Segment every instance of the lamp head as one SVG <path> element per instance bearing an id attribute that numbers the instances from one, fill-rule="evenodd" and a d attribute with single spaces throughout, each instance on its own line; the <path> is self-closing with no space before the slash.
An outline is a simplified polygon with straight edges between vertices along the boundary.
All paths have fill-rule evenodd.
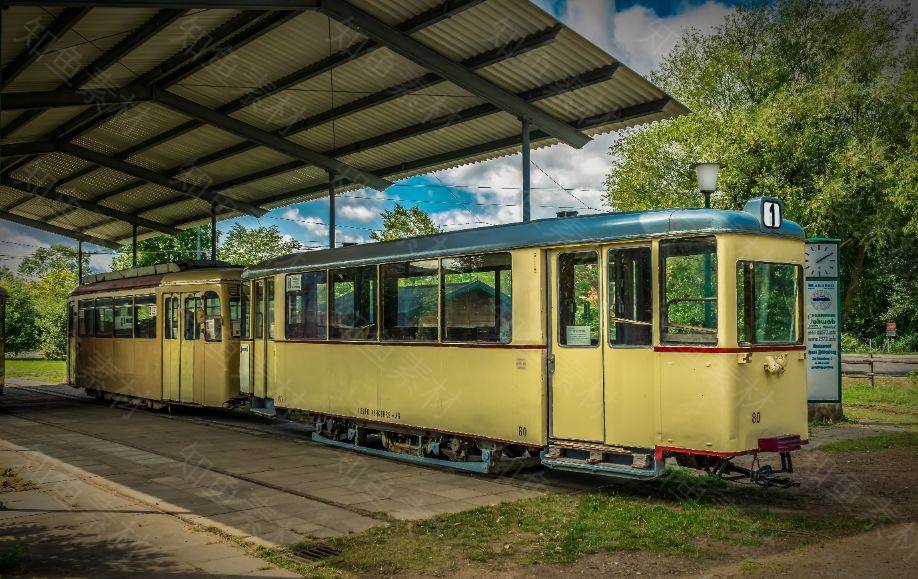
<path id="1" fill-rule="evenodd" d="M 716 189 L 717 181 L 719 172 L 723 165 L 719 163 L 697 163 L 692 166 L 695 170 L 700 190 L 705 193 L 713 193 Z"/>

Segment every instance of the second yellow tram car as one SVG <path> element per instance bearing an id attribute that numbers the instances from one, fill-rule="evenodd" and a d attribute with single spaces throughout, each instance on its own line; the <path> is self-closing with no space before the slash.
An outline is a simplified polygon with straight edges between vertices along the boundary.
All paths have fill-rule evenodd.
<path id="1" fill-rule="evenodd" d="M 172 404 L 225 407 L 242 402 L 239 390 L 239 339 L 244 321 L 242 317 L 240 281 L 242 269 L 219 261 L 190 261 L 145 267 L 90 276 L 72 292 L 69 300 L 68 353 L 68 383 L 105 400 L 124 401 L 158 408 Z"/>
<path id="2" fill-rule="evenodd" d="M 756 198 L 741 211 L 667 210 L 558 218 L 285 256 L 245 269 L 243 294 L 253 322 L 242 337 L 241 390 L 253 396 L 253 409 L 269 413 L 298 409 L 315 417 L 315 440 L 379 454 L 478 471 L 494 471 L 539 461 L 552 468 L 643 478 L 660 476 L 666 457 L 676 457 L 682 464 L 769 483 L 780 482 L 775 472 L 792 471 L 789 453 L 807 442 L 805 350 L 802 339 L 802 272 L 805 236 L 798 225 L 781 219 L 781 202 L 773 198 Z M 782 469 L 744 469 L 730 461 L 737 456 L 780 452 Z"/>

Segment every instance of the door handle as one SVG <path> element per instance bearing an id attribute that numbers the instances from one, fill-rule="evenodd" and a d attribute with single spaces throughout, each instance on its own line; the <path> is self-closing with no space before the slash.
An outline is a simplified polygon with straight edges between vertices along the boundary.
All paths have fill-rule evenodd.
<path id="1" fill-rule="evenodd" d="M 549 354 L 547 357 L 547 370 L 548 374 L 553 374 L 555 371 L 555 358 L 554 354 Z"/>

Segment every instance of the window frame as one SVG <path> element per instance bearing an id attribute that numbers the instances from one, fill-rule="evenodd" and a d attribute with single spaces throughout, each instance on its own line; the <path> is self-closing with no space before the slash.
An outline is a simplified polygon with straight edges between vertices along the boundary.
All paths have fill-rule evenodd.
<path id="1" fill-rule="evenodd" d="M 499 251 L 447 256 L 439 258 L 439 325 L 439 342 L 447 344 L 512 344 L 513 338 L 513 252 L 509 250 L 505 251 Z M 495 327 L 497 339 L 493 340 L 464 340 L 447 338 L 447 328 L 446 273 L 444 265 L 445 260 L 456 260 L 464 258 L 482 256 L 499 256 L 506 255 L 508 259 L 509 265 L 506 269 L 497 269 L 489 270 L 495 273 L 496 292 L 495 299 L 495 319 L 502 312 L 502 308 L 498 305 L 501 286 L 500 271 L 508 271 L 510 275 L 510 311 L 508 335 L 506 340 L 501 339 L 501 326 L 499 322 Z"/>
<path id="2" fill-rule="evenodd" d="M 303 342 L 319 342 L 328 341 L 330 335 L 329 302 L 329 270 L 324 268 L 295 272 L 284 276 L 284 313 L 283 317 L 284 335 L 285 340 Z M 324 273 L 325 296 L 324 323 L 325 332 L 323 337 L 304 337 L 300 336 L 294 337 L 290 337 L 290 323 L 289 319 L 290 307 L 290 295 L 296 295 L 302 291 L 302 276 L 309 274 L 318 274 Z M 300 290 L 287 291 L 288 279 L 292 277 L 300 277 L 301 283 Z M 303 314 L 305 317 L 305 303 Z M 297 325 L 305 325 L 305 323 Z"/>
<path id="3" fill-rule="evenodd" d="M 156 299 L 156 293 L 152 294 L 143 294 L 134 296 L 133 305 L 133 333 L 135 339 L 156 339 L 157 335 L 158 317 L 158 313 Z M 152 329 L 152 336 L 148 335 L 138 336 L 138 318 L 137 313 L 138 307 L 143 307 L 145 306 L 151 309 L 151 319 L 153 320 L 150 326 Z M 143 300 L 138 304 L 138 299 Z"/>
<path id="4" fill-rule="evenodd" d="M 202 301 L 204 329 L 202 333 L 204 337 L 204 341 L 208 343 L 218 343 L 222 342 L 224 321 L 222 300 L 219 293 L 213 290 L 207 290 L 199 297 Z M 208 304 L 208 299 L 216 299 L 219 316 L 211 316 Z M 208 328 L 208 324 L 211 319 L 219 319 L 220 324 L 214 324 L 214 336 L 209 336 Z"/>
<path id="5" fill-rule="evenodd" d="M 414 259 L 382 263 L 377 266 L 377 276 L 379 287 L 379 301 L 378 310 L 380 330 L 379 335 L 379 341 L 389 343 L 410 343 L 431 344 L 442 343 L 440 314 L 441 310 L 441 258 L 427 258 L 423 259 Z M 425 327 L 434 327 L 436 331 L 436 337 L 429 340 L 392 338 L 387 336 L 387 330 L 385 304 L 385 288 L 383 268 L 387 266 L 395 266 L 405 264 L 419 263 L 420 262 L 431 262 L 436 264 L 436 272 L 426 276 L 416 276 L 420 277 L 434 277 L 436 281 L 435 295 L 437 296 L 437 303 L 434 310 L 437 317 L 435 326 L 417 326 L 418 329 Z M 396 319 L 399 314 L 396 310 Z"/>
<path id="6" fill-rule="evenodd" d="M 619 349 L 644 349 L 653 348 L 655 329 L 654 313 L 655 309 L 653 305 L 654 301 L 655 284 L 653 283 L 654 269 L 653 247 L 651 243 L 640 243 L 627 245 L 611 246 L 606 249 L 605 280 L 607 321 L 606 332 L 606 342 L 610 348 Z M 635 320 L 627 320 L 623 322 L 618 322 L 619 318 L 613 316 L 615 301 L 611 293 L 611 287 L 612 277 L 610 271 L 612 264 L 612 253 L 623 250 L 646 250 L 648 254 L 648 280 L 647 290 L 649 294 L 648 312 L 650 320 L 646 322 Z M 612 330 L 616 323 L 632 323 L 637 325 L 650 327 L 650 335 L 646 344 L 617 344 L 612 341 Z"/>
<path id="7" fill-rule="evenodd" d="M 196 341 L 201 339 L 202 334 L 200 324 L 198 317 L 199 306 L 198 301 L 202 299 L 198 294 L 185 295 L 181 303 L 182 321 L 182 325 L 180 330 L 183 341 Z M 193 337 L 189 337 L 188 326 L 188 304 L 189 300 L 193 300 L 195 304 L 192 310 L 194 317 L 194 327 Z"/>
<path id="8" fill-rule="evenodd" d="M 661 239 L 658 243 L 658 259 L 657 270 L 659 278 L 658 288 L 659 294 L 659 340 L 661 344 L 669 346 L 677 346 L 682 345 L 702 347 L 717 347 L 719 343 L 719 333 L 723 321 L 717 313 L 723 289 L 718 282 L 718 273 L 721 267 L 719 256 L 718 237 L 714 235 L 703 235 L 688 237 L 676 237 Z M 663 254 L 663 243 L 680 242 L 703 241 L 710 240 L 714 247 L 714 255 L 717 260 L 712 279 L 716 285 L 716 290 L 712 297 L 699 298 L 685 301 L 714 302 L 715 325 L 710 333 L 680 334 L 671 334 L 667 332 L 669 305 L 667 297 L 667 287 L 666 258 Z M 713 336 L 713 340 L 708 341 L 697 338 L 703 335 Z M 685 339 L 672 339 L 672 336 L 683 336 Z M 705 255 L 704 253 L 688 255 Z"/>
<path id="9" fill-rule="evenodd" d="M 117 296 L 113 297 L 113 338 L 118 339 L 134 339 L 134 300 L 132 295 L 130 296 Z M 130 335 L 119 335 L 117 325 L 118 309 L 127 307 L 129 311 L 131 318 L 130 326 L 129 327 Z"/>
<path id="10" fill-rule="evenodd" d="M 94 299 L 89 299 L 77 300 L 77 329 L 76 336 L 79 338 L 89 338 L 94 337 L 94 323 L 95 319 L 94 306 Z M 80 312 L 85 312 L 82 317 L 82 327 Z M 89 304 L 87 305 L 80 305 L 82 304 Z"/>
<path id="11" fill-rule="evenodd" d="M 579 349 L 594 348 L 601 348 L 603 341 L 602 337 L 603 331 L 603 292 L 602 288 L 603 278 L 601 270 L 603 265 L 602 254 L 599 248 L 569 248 L 557 250 L 555 261 L 556 279 L 554 284 L 556 309 L 552 322 L 556 327 L 556 342 L 558 347 Z M 562 343 L 561 322 L 561 273 L 561 257 L 565 255 L 581 254 L 592 253 L 596 255 L 597 279 L 597 296 L 599 301 L 597 305 L 598 313 L 597 324 L 598 338 L 596 344 L 592 343 L 588 345 L 573 345 Z"/>
<path id="12" fill-rule="evenodd" d="M 748 338 L 751 334 L 754 339 L 740 342 L 739 337 L 739 327 L 740 323 L 738 305 L 735 309 L 737 314 L 736 328 L 737 332 L 736 341 L 738 347 L 747 348 L 766 346 L 798 346 L 803 344 L 804 336 L 804 273 L 802 265 L 788 262 L 777 262 L 747 259 L 738 259 L 736 263 L 738 269 L 741 263 L 751 267 L 753 276 L 749 277 L 744 276 L 743 292 L 744 296 L 744 309 L 743 316 L 744 332 Z M 755 268 L 756 264 L 776 266 L 793 266 L 797 273 L 796 290 L 797 296 L 795 310 L 797 340 L 792 342 L 755 342 Z M 739 286 L 739 278 L 734 280 L 738 294 Z"/>
<path id="13" fill-rule="evenodd" d="M 326 270 L 326 336 L 328 341 L 345 342 L 379 342 L 381 334 L 382 326 L 380 297 L 381 299 L 380 268 L 376 263 L 369 265 L 357 265 Z M 372 269 L 375 275 L 373 277 L 375 283 L 373 299 L 373 336 L 366 338 L 347 338 L 335 337 L 335 330 L 340 328 L 334 324 L 335 309 L 334 298 L 335 275 L 340 272 L 357 270 Z M 341 329 L 354 329 L 341 326 Z M 356 297 L 356 284 L 355 286 L 355 299 Z"/>
<path id="14" fill-rule="evenodd" d="M 114 298 L 110 296 L 105 297 L 98 297 L 94 299 L 93 318 L 93 336 L 97 338 L 113 338 L 114 332 Z M 112 314 L 111 331 L 108 335 L 100 335 L 99 330 L 99 316 L 100 310 L 104 310 L 106 307 L 111 310 Z M 110 302 L 108 306 L 99 306 L 99 301 L 106 301 Z"/>

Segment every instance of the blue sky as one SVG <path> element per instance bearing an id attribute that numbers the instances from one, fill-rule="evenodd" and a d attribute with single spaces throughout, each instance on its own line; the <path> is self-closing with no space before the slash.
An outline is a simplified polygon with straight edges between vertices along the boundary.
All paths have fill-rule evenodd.
<path id="1" fill-rule="evenodd" d="M 337 198 L 337 238 L 339 242 L 367 242 L 372 231 L 381 227 L 380 212 L 399 202 L 407 206 L 415 205 L 430 213 L 435 222 L 448 230 L 514 221 L 520 218 L 519 206 L 521 170 L 519 155 L 400 181 L 384 192 L 360 190 L 340 194 Z M 721 23 L 737 2 L 620 0 L 534 0 L 537 4 L 638 72 L 645 75 L 668 52 L 686 27 L 709 29 Z M 562 210 L 575 210 L 585 213 L 607 210 L 602 201 L 602 183 L 610 163 L 606 152 L 615 134 L 600 136 L 579 151 L 561 144 L 532 153 L 533 217 L 548 217 Z M 321 199 L 274 210 L 261 219 L 245 218 L 237 220 L 248 227 L 277 225 L 281 231 L 310 247 L 326 244 L 328 199 Z M 35 247 L 56 243 L 76 244 L 71 240 L 0 220 L 0 264 L 15 270 L 22 256 L 30 254 Z M 109 249 L 91 248 L 101 254 L 92 257 L 93 270 L 108 270 L 110 263 Z M 220 230 L 227 230 L 237 219 L 219 223 Z"/>

